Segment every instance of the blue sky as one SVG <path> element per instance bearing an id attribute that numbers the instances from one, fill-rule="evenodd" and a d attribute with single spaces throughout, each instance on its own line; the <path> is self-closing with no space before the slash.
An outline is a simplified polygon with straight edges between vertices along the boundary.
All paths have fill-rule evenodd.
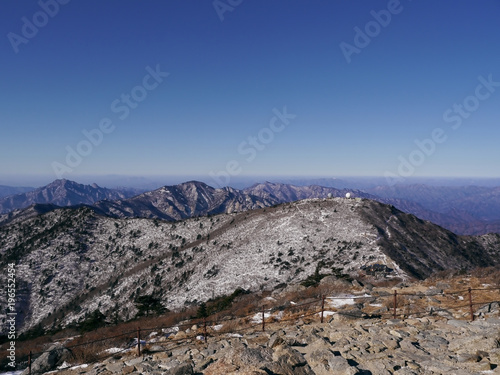
<path id="1" fill-rule="evenodd" d="M 500 1 L 326 1 L 322 0 L 118 1 L 77 0 L 5 1 L 1 5 L 0 69 L 2 76 L 0 159 L 0 184 L 13 184 L 23 178 L 48 182 L 59 177 L 77 180 L 82 176 L 116 175 L 197 177 L 215 185 L 214 175 L 222 182 L 247 176 L 389 176 L 396 179 L 422 176 L 499 177 L 500 97 L 500 35 Z M 84 130 L 95 135 L 93 142 L 85 137 Z M 416 142 L 427 139 L 426 148 L 419 148 Z M 341 46 L 355 52 L 346 57 Z M 436 129 L 441 129 L 440 137 L 431 140 Z M 276 114 L 288 113 L 284 123 Z M 98 128 L 104 120 L 106 133 Z"/>

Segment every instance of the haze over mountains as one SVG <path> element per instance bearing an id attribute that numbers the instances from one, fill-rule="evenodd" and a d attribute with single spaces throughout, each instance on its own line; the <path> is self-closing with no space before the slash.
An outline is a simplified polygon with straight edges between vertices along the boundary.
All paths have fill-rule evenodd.
<path id="1" fill-rule="evenodd" d="M 244 211 L 308 198 L 325 198 L 330 194 L 334 197 L 344 197 L 346 192 L 350 192 L 356 197 L 368 198 L 392 205 L 405 212 L 413 214 L 422 219 L 431 221 L 458 234 L 479 235 L 489 233 L 500 233 L 500 187 L 443 187 L 423 185 L 379 186 L 362 190 L 317 186 L 297 186 L 288 184 L 267 182 L 254 185 L 240 190 L 229 187 L 215 189 L 201 182 L 193 181 L 177 185 L 167 186 L 141 194 L 139 189 L 107 189 L 94 185 L 84 185 L 66 180 L 57 180 L 50 184 L 32 191 L 0 198 L 0 224 L 49 210 L 59 206 L 89 205 L 99 213 L 116 217 L 132 217 L 155 218 L 172 221 L 198 216 Z M 51 205 L 55 206 L 37 206 L 24 210 L 34 204 Z M 323 182 L 332 184 L 332 180 L 324 180 Z M 338 179 L 339 186 L 345 183 Z"/>
<path id="2" fill-rule="evenodd" d="M 7 196 L 25 193 L 34 190 L 33 188 L 27 187 L 15 187 L 0 185 L 0 198 L 6 197 Z"/>
<path id="3" fill-rule="evenodd" d="M 37 189 L 5 197 L 0 200 L 0 213 L 5 213 L 17 209 L 24 208 L 36 203 L 51 204 L 59 206 L 69 206 L 83 204 L 92 204 L 97 201 L 107 199 L 113 200 L 126 198 L 137 194 L 137 190 L 131 189 L 113 189 L 101 188 L 95 184 L 89 185 L 84 185 L 68 180 L 56 180 L 48 185 Z"/>

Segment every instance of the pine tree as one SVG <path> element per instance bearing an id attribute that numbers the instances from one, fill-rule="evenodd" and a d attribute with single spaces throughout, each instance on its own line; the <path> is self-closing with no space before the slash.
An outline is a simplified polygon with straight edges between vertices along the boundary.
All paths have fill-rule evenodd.
<path id="1" fill-rule="evenodd" d="M 199 318 L 204 318 L 208 317 L 208 312 L 207 307 L 205 302 L 202 302 L 199 307 L 197 311 L 196 317 Z"/>

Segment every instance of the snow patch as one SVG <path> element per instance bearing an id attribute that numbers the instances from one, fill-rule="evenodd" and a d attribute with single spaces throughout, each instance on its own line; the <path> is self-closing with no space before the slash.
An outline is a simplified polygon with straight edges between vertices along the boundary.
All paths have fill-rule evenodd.
<path id="1" fill-rule="evenodd" d="M 336 312 L 330 311 L 324 311 L 323 314 L 324 317 L 331 316 L 336 314 Z M 316 314 L 319 316 L 321 316 L 321 312 L 320 312 Z"/>
<path id="2" fill-rule="evenodd" d="M 262 313 L 257 313 L 251 318 L 252 322 L 256 324 L 261 323 L 262 323 Z M 267 319 L 271 317 L 272 315 L 269 313 L 264 313 L 264 319 Z"/>
<path id="3" fill-rule="evenodd" d="M 125 349 L 119 348 L 113 347 L 115 348 L 110 348 L 103 351 L 109 354 L 113 354 L 118 353 L 124 350 Z"/>
<path id="4" fill-rule="evenodd" d="M 339 308 L 339 307 L 347 305 L 351 305 L 355 304 L 357 299 L 369 297 L 371 297 L 370 295 L 366 294 L 362 296 L 359 296 L 349 295 L 334 297 L 327 297 L 328 302 L 331 307 Z"/>

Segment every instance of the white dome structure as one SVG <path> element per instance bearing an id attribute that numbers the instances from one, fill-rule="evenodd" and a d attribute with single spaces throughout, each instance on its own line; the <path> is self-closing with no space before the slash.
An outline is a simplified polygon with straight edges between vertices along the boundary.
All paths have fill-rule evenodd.
<path id="1" fill-rule="evenodd" d="M 351 193 L 349 192 L 347 193 L 346 193 L 345 197 L 348 199 L 352 198 L 351 197 Z"/>

